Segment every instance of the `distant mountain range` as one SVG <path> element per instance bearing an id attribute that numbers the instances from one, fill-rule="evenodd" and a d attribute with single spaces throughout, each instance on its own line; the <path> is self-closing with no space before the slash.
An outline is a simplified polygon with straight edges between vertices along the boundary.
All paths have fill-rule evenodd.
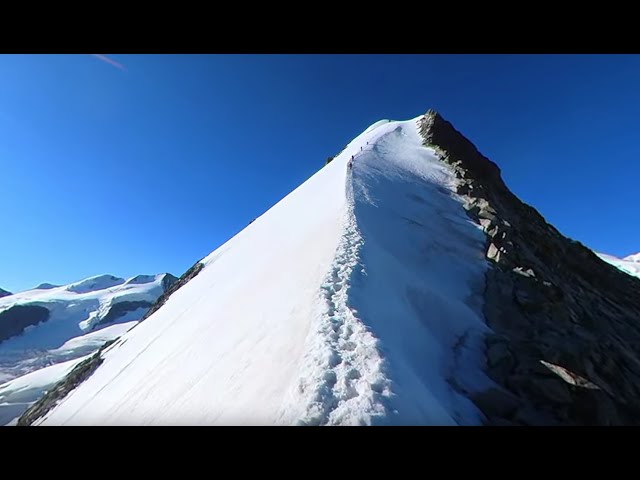
<path id="1" fill-rule="evenodd" d="M 6 382 L 0 386 L 0 424 L 7 423 L 17 417 L 48 388 L 57 382 L 82 359 L 98 350 L 104 343 L 118 337 L 136 324 L 155 302 L 177 279 L 170 274 L 139 275 L 129 279 L 125 279 L 109 275 L 94 276 L 81 281 L 61 286 L 42 284 L 34 289 L 3 296 L 0 300 L 0 382 Z"/>

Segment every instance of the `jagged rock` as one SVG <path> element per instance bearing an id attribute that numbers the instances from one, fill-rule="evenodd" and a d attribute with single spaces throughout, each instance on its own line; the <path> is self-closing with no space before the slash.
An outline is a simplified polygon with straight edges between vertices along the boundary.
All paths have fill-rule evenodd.
<path id="1" fill-rule="evenodd" d="M 499 247 L 498 247 L 493 243 L 491 243 L 488 248 L 486 256 L 490 259 L 496 262 L 500 262 L 502 253 Z"/>
<path id="2" fill-rule="evenodd" d="M 536 277 L 535 273 L 531 268 L 525 269 L 521 267 L 516 267 L 512 269 L 513 272 L 524 277 L 528 278 L 532 278 Z"/>
<path id="3" fill-rule="evenodd" d="M 142 318 L 141 321 L 143 321 L 160 308 L 169 298 L 172 294 L 196 276 L 201 271 L 204 266 L 199 260 L 191 267 L 178 279 L 173 281 L 170 285 L 149 309 Z M 171 275 L 171 277 L 176 278 Z"/>
<path id="4" fill-rule="evenodd" d="M 480 219 L 479 221 L 481 225 L 485 231 L 486 232 L 492 231 L 494 233 L 493 234 L 489 236 L 494 236 L 497 231 L 497 227 L 496 230 L 493 230 L 494 227 L 496 227 L 494 222 L 492 220 L 488 219 Z"/>
<path id="5" fill-rule="evenodd" d="M 557 375 L 569 384 L 580 388 L 584 388 L 594 390 L 598 390 L 600 389 L 597 385 L 583 377 L 563 367 L 543 361 L 540 361 L 540 364 L 546 368 L 551 372 Z"/>
<path id="6" fill-rule="evenodd" d="M 508 350 L 492 341 L 487 341 L 487 373 L 501 386 L 518 398 L 522 405 L 510 421 L 528 425 L 587 425 L 640 424 L 640 280 L 621 272 L 601 259 L 579 242 L 565 237 L 534 208 L 521 202 L 504 184 L 498 166 L 486 158 L 448 122 L 435 112 L 430 111 L 419 126 L 425 145 L 433 147 L 442 160 L 451 165 L 460 181 L 458 193 L 463 196 L 468 215 L 482 226 L 487 235 L 486 256 L 491 262 L 486 274 L 484 315 L 493 331 L 505 340 Z M 555 373 L 542 364 L 541 359 L 559 367 Z M 586 388 L 592 384 L 603 390 Z"/>
<path id="7" fill-rule="evenodd" d="M 179 279 L 173 275 L 169 273 L 166 273 L 163 278 L 161 283 L 163 290 L 163 291 L 167 291 L 172 285 L 176 283 Z"/>
<path id="8" fill-rule="evenodd" d="M 0 298 L 7 296 L 12 295 L 12 293 L 1 288 L 0 289 Z"/>
<path id="9" fill-rule="evenodd" d="M 457 188 L 457 193 L 461 195 L 466 195 L 472 192 L 473 190 L 473 185 L 472 185 L 468 183 L 461 183 Z"/>
<path id="10" fill-rule="evenodd" d="M 463 160 L 467 163 L 466 168 L 476 179 L 497 180 L 501 181 L 500 176 L 500 170 L 496 164 L 480 154 L 474 145 L 463 136 L 448 122 L 435 112 L 426 114 L 420 129 L 422 135 L 428 145 L 436 145 L 446 151 L 449 157 L 455 159 L 462 161 Z"/>

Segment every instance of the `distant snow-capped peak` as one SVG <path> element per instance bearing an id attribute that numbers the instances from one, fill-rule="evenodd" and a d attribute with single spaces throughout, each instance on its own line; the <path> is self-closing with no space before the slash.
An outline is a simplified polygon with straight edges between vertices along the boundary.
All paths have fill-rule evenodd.
<path id="1" fill-rule="evenodd" d="M 623 258 L 623 260 L 638 263 L 640 263 L 640 251 L 639 253 L 633 254 Z"/>
<path id="2" fill-rule="evenodd" d="M 139 275 L 126 279 L 107 274 L 95 276 L 61 286 L 43 283 L 33 289 L 12 294 L 0 289 L 0 371 L 0 425 L 6 424 L 20 415 L 33 402 L 54 385 L 79 362 L 95 352 L 107 341 L 117 338 L 135 325 L 155 302 L 177 279 L 173 275 L 164 273 L 155 275 Z"/>
<path id="3" fill-rule="evenodd" d="M 640 254 L 631 255 L 622 259 L 611 255 L 595 252 L 601 259 L 614 266 L 620 270 L 630 275 L 640 278 Z"/>

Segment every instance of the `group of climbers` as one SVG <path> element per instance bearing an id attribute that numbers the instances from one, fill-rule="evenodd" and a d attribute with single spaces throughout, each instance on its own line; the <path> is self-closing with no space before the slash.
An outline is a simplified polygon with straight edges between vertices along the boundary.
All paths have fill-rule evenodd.
<path id="1" fill-rule="evenodd" d="M 348 163 L 348 169 L 352 169 L 354 160 L 355 159 L 355 155 L 352 155 L 350 160 Z M 361 153 L 363 151 L 363 147 L 361 145 L 360 149 Z M 369 145 L 368 141 L 367 143 L 366 141 L 366 145 Z"/>

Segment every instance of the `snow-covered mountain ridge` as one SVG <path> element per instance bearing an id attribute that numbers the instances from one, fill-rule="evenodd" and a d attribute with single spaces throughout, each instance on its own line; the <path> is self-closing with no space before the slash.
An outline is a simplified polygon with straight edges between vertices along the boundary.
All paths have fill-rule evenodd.
<path id="1" fill-rule="evenodd" d="M 195 278 L 174 293 L 162 307 L 104 352 L 104 362 L 45 418 L 53 424 L 306 424 L 310 425 L 416 423 L 455 425 L 481 423 L 481 414 L 459 389 L 481 387 L 488 381 L 481 371 L 481 333 L 486 330 L 480 311 L 484 270 L 483 235 L 479 227 L 468 219 L 448 167 L 437 159 L 432 149 L 423 147 L 416 119 L 402 122 L 379 121 L 356 138 L 329 164 L 202 261 L 204 268 Z"/>
<path id="2" fill-rule="evenodd" d="M 633 254 L 623 258 L 623 260 L 638 263 L 640 263 L 640 253 L 636 253 L 638 254 Z"/>
<path id="3" fill-rule="evenodd" d="M 62 378 L 80 361 L 100 348 L 105 342 L 118 337 L 136 324 L 161 295 L 177 280 L 170 274 L 140 275 L 127 279 L 106 275 L 95 276 L 63 286 L 41 284 L 36 288 L 0 298 L 0 383 L 0 423 L 4 424 L 17 416 L 44 391 Z"/>
<path id="4" fill-rule="evenodd" d="M 595 252 L 600 258 L 621 270 L 622 271 L 630 275 L 640 278 L 640 254 L 632 255 L 625 257 L 621 259 L 611 255 Z"/>
<path id="5" fill-rule="evenodd" d="M 452 425 L 529 425 L 640 424 L 640 337 L 640 281 L 607 264 L 580 243 L 563 236 L 533 208 L 520 201 L 503 182 L 499 168 L 436 112 L 430 112 L 411 121 L 378 121 L 347 145 L 331 162 L 201 262 L 197 275 L 178 289 L 146 319 L 71 373 L 20 420 L 24 425 L 194 425 L 378 425 L 401 424 Z"/>

